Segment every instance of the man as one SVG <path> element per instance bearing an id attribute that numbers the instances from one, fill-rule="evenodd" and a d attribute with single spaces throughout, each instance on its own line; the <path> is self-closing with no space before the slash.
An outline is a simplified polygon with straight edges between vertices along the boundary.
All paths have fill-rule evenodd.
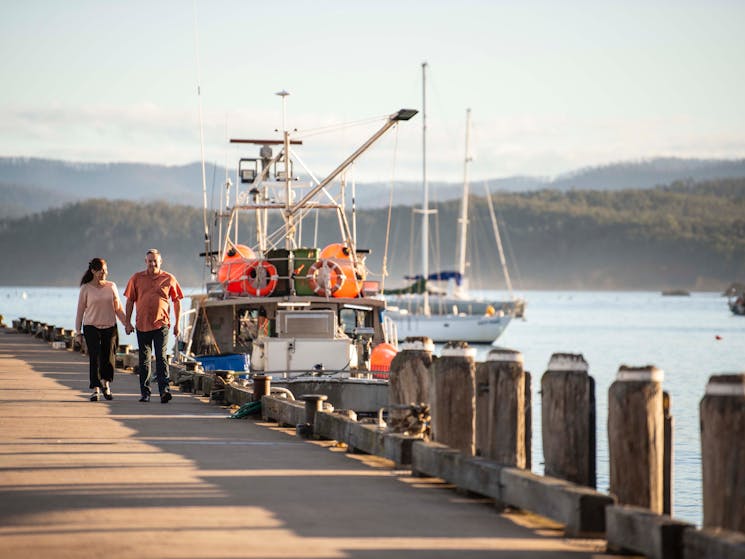
<path id="1" fill-rule="evenodd" d="M 149 249 L 145 256 L 146 270 L 134 274 L 129 280 L 124 294 L 127 299 L 126 306 L 126 323 L 131 324 L 131 317 L 135 304 L 137 309 L 135 325 L 139 350 L 139 375 L 141 395 L 140 402 L 150 402 L 151 360 L 151 345 L 155 353 L 156 373 L 161 403 L 168 403 L 172 398 L 169 388 L 168 367 L 166 358 L 168 333 L 170 324 L 169 298 L 172 302 L 175 319 L 173 330 L 174 336 L 178 336 L 181 307 L 180 301 L 184 296 L 175 276 L 161 269 L 162 257 L 157 249 Z M 125 328 L 127 334 L 132 333 L 132 326 Z"/>

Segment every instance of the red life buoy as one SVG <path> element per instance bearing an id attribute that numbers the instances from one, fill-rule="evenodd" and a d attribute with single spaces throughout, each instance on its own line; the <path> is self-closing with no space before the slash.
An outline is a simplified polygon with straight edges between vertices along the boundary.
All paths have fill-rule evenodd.
<path id="1" fill-rule="evenodd" d="M 277 268 L 266 260 L 254 260 L 246 269 L 245 276 L 241 283 L 244 291 L 249 294 L 255 296 L 262 297 L 270 295 L 274 290 L 277 284 L 278 279 Z"/>
<path id="2" fill-rule="evenodd" d="M 340 265 L 334 261 L 329 259 L 321 259 L 312 264 L 306 276 L 309 282 L 310 286 L 317 295 L 328 297 L 340 289 L 344 282 L 346 277 Z"/>

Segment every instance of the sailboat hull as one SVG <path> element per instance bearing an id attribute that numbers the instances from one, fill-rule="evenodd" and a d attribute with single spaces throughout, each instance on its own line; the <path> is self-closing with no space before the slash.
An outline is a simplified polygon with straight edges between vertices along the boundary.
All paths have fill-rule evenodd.
<path id="1" fill-rule="evenodd" d="M 497 340 L 509 323 L 512 317 L 508 315 L 483 316 L 465 315 L 429 315 L 411 314 L 394 310 L 386 310 L 385 315 L 395 323 L 399 342 L 410 336 L 427 336 L 437 343 L 445 343 L 451 341 L 465 341 L 471 343 L 485 343 L 490 344 Z"/>

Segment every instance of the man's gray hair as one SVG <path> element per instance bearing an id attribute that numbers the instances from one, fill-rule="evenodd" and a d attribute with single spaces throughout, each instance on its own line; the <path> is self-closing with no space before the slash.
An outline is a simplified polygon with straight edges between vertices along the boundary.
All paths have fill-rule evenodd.
<path id="1" fill-rule="evenodd" d="M 147 250 L 146 255 L 148 254 L 152 254 L 156 256 L 160 256 L 160 253 L 158 249 L 152 248 Z"/>

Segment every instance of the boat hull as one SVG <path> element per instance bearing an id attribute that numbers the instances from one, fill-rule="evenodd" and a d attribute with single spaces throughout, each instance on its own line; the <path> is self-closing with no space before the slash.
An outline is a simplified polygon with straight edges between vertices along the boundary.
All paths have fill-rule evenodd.
<path id="1" fill-rule="evenodd" d="M 384 315 L 388 317 L 396 324 L 398 340 L 403 341 L 406 337 L 415 336 L 427 336 L 437 343 L 445 343 L 451 341 L 465 341 L 471 343 L 481 343 L 490 344 L 497 340 L 506 328 L 511 319 L 511 315 L 494 316 L 454 315 L 426 315 L 402 313 L 392 310 L 387 310 Z"/>
<path id="2" fill-rule="evenodd" d="M 516 318 L 523 318 L 525 310 L 525 299 L 493 300 L 471 297 L 437 296 L 430 293 L 430 314 L 447 315 L 456 313 L 460 314 L 479 315 L 485 314 L 489 309 L 511 315 Z M 389 305 L 408 310 L 412 313 L 421 313 L 423 306 L 423 296 L 419 294 L 402 294 L 398 295 L 386 295 L 385 300 Z"/>
<path id="3" fill-rule="evenodd" d="M 729 307 L 731 311 L 734 315 L 741 316 L 745 316 L 745 304 L 729 302 Z"/>

